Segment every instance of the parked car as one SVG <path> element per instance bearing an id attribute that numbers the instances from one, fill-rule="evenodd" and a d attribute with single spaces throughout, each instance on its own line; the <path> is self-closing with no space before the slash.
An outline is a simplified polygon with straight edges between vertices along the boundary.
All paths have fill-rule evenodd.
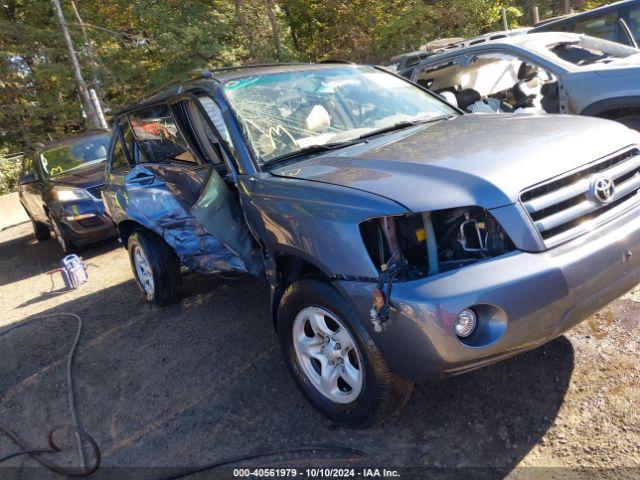
<path id="1" fill-rule="evenodd" d="M 398 74 L 409 78 L 414 68 L 418 63 L 431 55 L 482 43 L 492 40 L 499 39 L 515 35 L 519 35 L 527 32 L 529 28 L 520 28 L 503 31 L 497 31 L 466 39 L 457 37 L 440 39 L 429 42 L 422 46 L 420 50 L 402 54 L 393 57 L 387 62 L 382 65 L 387 69 Z"/>
<path id="2" fill-rule="evenodd" d="M 35 145 L 23 158 L 21 176 L 19 180 L 19 198 L 32 223 L 36 240 L 41 241 L 49 239 L 52 228 L 63 252 L 67 252 L 87 244 L 115 236 L 116 232 L 113 223 L 105 212 L 100 193 L 104 182 L 104 172 L 110 138 L 110 131 L 92 131 L 46 144 Z"/>
<path id="3" fill-rule="evenodd" d="M 567 15 L 543 21 L 537 24 L 531 29 L 529 33 L 550 32 L 567 32 L 580 33 L 632 46 L 637 48 L 640 43 L 640 0 L 625 0 L 577 14 Z"/>
<path id="4" fill-rule="evenodd" d="M 539 33 L 514 36 L 432 56 L 416 65 L 411 76 L 412 80 L 444 96 L 451 102 L 468 112 L 512 112 L 516 110 L 576 114 L 614 119 L 632 128 L 640 129 L 640 50 L 589 36 L 566 33 Z"/>
<path id="5" fill-rule="evenodd" d="M 332 420 L 360 425 L 382 420 L 401 408 L 411 394 L 412 382 L 462 373 L 539 346 L 569 329 L 635 285 L 640 277 L 640 175 L 640 134 L 615 122 L 583 117 L 532 115 L 465 115 L 434 94 L 378 67 L 337 64 L 246 67 L 209 72 L 156 94 L 116 115 L 103 198 L 129 254 L 135 278 L 146 299 L 162 305 L 179 299 L 182 269 L 206 273 L 251 273 L 263 279 L 270 289 L 273 318 L 286 363 L 296 383 L 315 407 Z"/>

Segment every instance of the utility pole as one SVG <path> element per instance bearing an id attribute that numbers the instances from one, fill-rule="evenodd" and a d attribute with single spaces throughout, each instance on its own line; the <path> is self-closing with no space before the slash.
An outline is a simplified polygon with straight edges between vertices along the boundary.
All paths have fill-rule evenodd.
<path id="1" fill-rule="evenodd" d="M 97 64 L 94 56 L 92 43 L 89 38 L 83 21 L 80 15 L 74 0 L 70 0 L 74 13 L 78 21 L 86 48 L 92 73 L 92 86 L 89 91 L 92 100 L 102 128 L 108 129 L 108 125 L 104 116 L 102 105 L 99 96 L 97 92 L 100 86 L 98 74 Z"/>
<path id="2" fill-rule="evenodd" d="M 533 21 L 534 25 L 540 22 L 539 8 L 538 6 L 534 6 L 533 9 Z"/>
<path id="3" fill-rule="evenodd" d="M 501 9 L 503 24 L 504 30 L 507 31 L 509 30 L 507 15 L 506 9 L 507 8 L 503 7 Z"/>
<path id="4" fill-rule="evenodd" d="M 53 4 L 55 12 L 60 24 L 67 46 L 71 63 L 72 70 L 83 102 L 89 125 L 93 128 L 101 128 L 101 123 L 95 108 L 85 81 L 83 77 L 75 50 L 60 4 L 59 0 L 50 0 Z"/>

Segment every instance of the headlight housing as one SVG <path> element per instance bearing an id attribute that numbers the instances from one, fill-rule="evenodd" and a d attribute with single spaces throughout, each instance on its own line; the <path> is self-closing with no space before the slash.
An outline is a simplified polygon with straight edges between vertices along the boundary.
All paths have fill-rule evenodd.
<path id="1" fill-rule="evenodd" d="M 77 188 L 53 188 L 53 196 L 56 201 L 63 202 L 67 202 L 93 198 L 86 190 Z"/>
<path id="2" fill-rule="evenodd" d="M 396 276 L 396 281 L 405 281 L 423 277 L 445 271 L 463 267 L 481 260 L 504 254 L 515 249 L 511 240 L 490 212 L 480 207 L 470 206 L 430 212 L 370 219 L 360 224 L 363 240 L 374 263 L 381 273 L 392 267 L 402 272 Z"/>

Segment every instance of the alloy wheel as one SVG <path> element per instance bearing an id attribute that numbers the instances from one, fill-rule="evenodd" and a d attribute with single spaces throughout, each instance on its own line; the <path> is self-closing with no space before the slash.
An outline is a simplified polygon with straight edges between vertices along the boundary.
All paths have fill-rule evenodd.
<path id="1" fill-rule="evenodd" d="M 362 391 L 364 383 L 364 368 L 361 355 L 354 339 L 351 334 L 337 316 L 325 309 L 320 307 L 310 306 L 300 311 L 293 322 L 293 343 L 298 363 L 307 377 L 321 394 L 332 402 L 343 404 L 351 403 L 356 400 Z"/>
<path id="2" fill-rule="evenodd" d="M 134 265 L 137 278 L 145 294 L 150 298 L 154 292 L 154 287 L 153 272 L 149 261 L 146 254 L 142 248 L 136 245 L 133 254 Z"/>

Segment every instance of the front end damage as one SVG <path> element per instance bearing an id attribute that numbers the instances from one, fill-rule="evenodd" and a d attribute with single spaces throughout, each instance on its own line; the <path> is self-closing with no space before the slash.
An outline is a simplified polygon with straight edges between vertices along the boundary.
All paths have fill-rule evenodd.
<path id="1" fill-rule="evenodd" d="M 390 302 L 392 286 L 396 282 L 404 282 L 416 280 L 460 268 L 513 251 L 515 247 L 506 233 L 488 210 L 477 207 L 463 207 L 418 214 L 408 214 L 400 216 L 389 216 L 367 220 L 360 225 L 362 236 L 368 252 L 379 273 L 379 277 L 373 296 L 373 303 L 370 313 L 370 318 L 375 332 L 381 333 L 390 316 L 391 308 Z"/>

